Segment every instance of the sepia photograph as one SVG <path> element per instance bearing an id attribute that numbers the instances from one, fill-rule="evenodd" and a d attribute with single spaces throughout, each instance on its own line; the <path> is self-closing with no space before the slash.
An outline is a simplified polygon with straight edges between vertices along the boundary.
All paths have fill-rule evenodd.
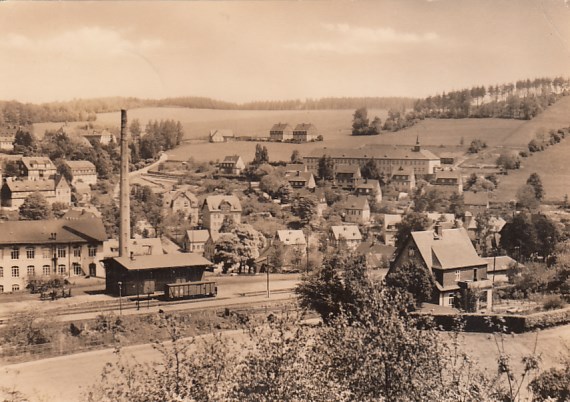
<path id="1" fill-rule="evenodd" d="M 329 0 L 29 1 L 3 0 L 0 9 L 0 402 L 570 402 L 570 0 Z"/>

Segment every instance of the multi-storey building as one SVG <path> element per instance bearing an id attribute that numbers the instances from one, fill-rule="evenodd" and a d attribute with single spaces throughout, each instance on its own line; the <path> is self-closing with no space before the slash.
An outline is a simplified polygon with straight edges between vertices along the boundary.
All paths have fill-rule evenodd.
<path id="1" fill-rule="evenodd" d="M 52 179 L 56 176 L 57 170 L 55 166 L 51 160 L 47 157 L 22 157 L 20 161 L 22 171 L 22 175 L 27 177 L 29 181 L 30 180 L 37 180 Z"/>
<path id="2" fill-rule="evenodd" d="M 270 130 L 270 139 L 273 141 L 285 141 L 293 139 L 293 129 L 289 124 L 285 123 L 277 123 L 279 124 L 274 124 Z"/>
<path id="3" fill-rule="evenodd" d="M 163 206 L 173 213 L 182 212 L 191 225 L 197 225 L 199 217 L 199 203 L 197 198 L 188 188 L 182 187 L 165 193 L 163 199 Z"/>
<path id="4" fill-rule="evenodd" d="M 233 195 L 214 195 L 206 197 L 203 204 L 202 209 L 203 226 L 211 231 L 219 231 L 225 219 L 232 219 L 234 223 L 240 223 L 242 210 L 241 204 L 238 198 Z"/>
<path id="5" fill-rule="evenodd" d="M 226 156 L 222 162 L 220 162 L 219 167 L 222 172 L 226 174 L 240 175 L 245 168 L 245 164 L 240 155 L 230 155 L 230 156 Z"/>
<path id="6" fill-rule="evenodd" d="M 95 185 L 97 182 L 97 174 L 95 165 L 88 161 L 82 160 L 80 161 L 65 161 L 64 163 L 68 167 L 71 174 L 71 184 L 75 186 L 79 183 L 82 183 L 86 185 Z"/>
<path id="7" fill-rule="evenodd" d="M 20 207 L 28 196 L 34 193 L 39 193 L 51 204 L 58 202 L 68 205 L 71 203 L 71 188 L 64 177 L 60 177 L 56 179 L 40 180 L 15 180 L 8 178 L 2 187 L 1 194 L 2 206 L 12 209 L 16 209 Z"/>
<path id="8" fill-rule="evenodd" d="M 0 223 L 0 292 L 20 291 L 26 288 L 28 279 L 40 276 L 62 275 L 66 277 L 97 274 L 97 265 L 102 256 L 103 250 L 103 243 L 107 238 L 102 220 L 98 218 L 88 218 L 76 220 L 8 221 Z"/>
<path id="9" fill-rule="evenodd" d="M 372 160 L 377 164 L 379 171 L 390 177 L 400 166 L 405 167 L 411 167 L 417 176 L 421 176 L 432 175 L 441 165 L 440 158 L 428 150 L 422 149 L 418 143 L 413 148 L 406 148 L 382 145 L 370 145 L 357 149 L 330 149 L 326 148 L 313 151 L 310 155 L 303 158 L 309 170 L 316 174 L 318 173 L 319 160 L 325 155 L 331 158 L 335 166 L 346 165 L 357 165 L 362 167 Z"/>
<path id="10" fill-rule="evenodd" d="M 293 140 L 300 142 L 310 142 L 316 140 L 318 133 L 316 128 L 313 124 L 309 123 L 302 123 L 297 125 L 293 131 Z"/>

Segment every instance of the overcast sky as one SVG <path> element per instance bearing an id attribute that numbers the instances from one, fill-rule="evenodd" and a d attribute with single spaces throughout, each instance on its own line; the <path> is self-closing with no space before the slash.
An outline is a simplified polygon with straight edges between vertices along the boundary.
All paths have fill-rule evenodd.
<path id="1" fill-rule="evenodd" d="M 374 1 L 176 2 L 0 2 L 0 98 L 34 102 L 108 96 L 133 96 L 151 98 L 178 96 L 205 96 L 223 100 L 240 102 L 256 100 L 338 96 L 422 96 L 473 85 L 499 83 L 542 76 L 570 75 L 570 0 L 399 0 L 395 1 Z"/>

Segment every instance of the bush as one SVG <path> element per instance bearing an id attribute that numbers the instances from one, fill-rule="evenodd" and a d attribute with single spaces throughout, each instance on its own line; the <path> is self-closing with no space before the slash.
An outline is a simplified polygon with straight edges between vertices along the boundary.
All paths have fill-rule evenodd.
<path id="1" fill-rule="evenodd" d="M 561 298 L 559 295 L 553 295 L 545 298 L 543 302 L 543 306 L 544 310 L 551 310 L 560 309 L 564 307 L 566 303 Z"/>

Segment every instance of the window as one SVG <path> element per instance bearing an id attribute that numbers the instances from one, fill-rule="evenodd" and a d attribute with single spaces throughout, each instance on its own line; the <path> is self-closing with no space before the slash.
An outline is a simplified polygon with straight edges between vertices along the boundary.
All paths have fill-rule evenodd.
<path id="1" fill-rule="evenodd" d="M 16 247 L 16 246 L 11 249 L 11 259 L 15 260 L 18 259 L 19 259 L 19 247 Z"/>
<path id="2" fill-rule="evenodd" d="M 27 259 L 34 259 L 35 257 L 35 248 L 33 247 L 27 247 L 26 250 L 26 255 Z"/>
<path id="3" fill-rule="evenodd" d="M 455 295 L 452 293 L 451 292 L 448 296 L 448 306 L 454 306 L 454 301 Z"/>
<path id="4" fill-rule="evenodd" d="M 93 246 L 92 245 L 88 246 L 88 253 L 89 257 L 95 257 L 97 253 L 97 246 Z"/>
<path id="5" fill-rule="evenodd" d="M 52 258 L 52 252 L 51 248 L 48 247 L 44 247 L 42 250 L 42 257 L 46 259 L 48 258 Z"/>
<path id="6" fill-rule="evenodd" d="M 58 264 L 58 271 L 60 275 L 64 275 L 66 272 L 66 266 L 64 264 L 60 264 L 59 266 Z"/>
<path id="7" fill-rule="evenodd" d="M 15 292 L 20 290 L 20 286 L 18 284 L 14 284 L 13 286 L 12 284 L 12 292 Z"/>
<path id="8" fill-rule="evenodd" d="M 20 276 L 19 272 L 19 268 L 18 266 L 14 266 L 11 268 L 12 272 L 12 277 L 18 277 Z"/>
<path id="9" fill-rule="evenodd" d="M 73 266 L 73 271 L 74 275 L 82 275 L 83 273 L 81 267 L 82 266 L 78 263 L 74 263 Z"/>
<path id="10" fill-rule="evenodd" d="M 79 246 L 74 246 L 73 249 L 73 256 L 76 257 L 80 257 L 81 255 L 81 247 Z"/>
<path id="11" fill-rule="evenodd" d="M 459 281 L 461 276 L 461 272 L 460 270 L 456 270 L 455 273 L 455 281 Z"/>
<path id="12" fill-rule="evenodd" d="M 478 280 L 477 275 L 477 269 L 475 269 L 477 268 L 473 269 L 473 281 L 477 281 Z"/>
<path id="13" fill-rule="evenodd" d="M 0 285 L 0 293 L 3 293 L 4 292 L 4 288 L 3 285 Z"/>
<path id="14" fill-rule="evenodd" d="M 49 276 L 51 273 L 51 269 L 50 265 L 43 265 L 42 270 L 43 275 L 45 276 Z"/>
<path id="15" fill-rule="evenodd" d="M 57 251 L 57 257 L 60 258 L 65 258 L 66 256 L 66 247 L 64 246 L 58 246 Z"/>
<path id="16" fill-rule="evenodd" d="M 3 267 L 0 267 L 0 277 L 3 277 L 4 275 L 3 271 Z"/>
<path id="17" fill-rule="evenodd" d="M 33 265 L 29 265 L 28 267 L 27 265 L 27 275 L 28 277 L 35 276 L 35 267 Z"/>

